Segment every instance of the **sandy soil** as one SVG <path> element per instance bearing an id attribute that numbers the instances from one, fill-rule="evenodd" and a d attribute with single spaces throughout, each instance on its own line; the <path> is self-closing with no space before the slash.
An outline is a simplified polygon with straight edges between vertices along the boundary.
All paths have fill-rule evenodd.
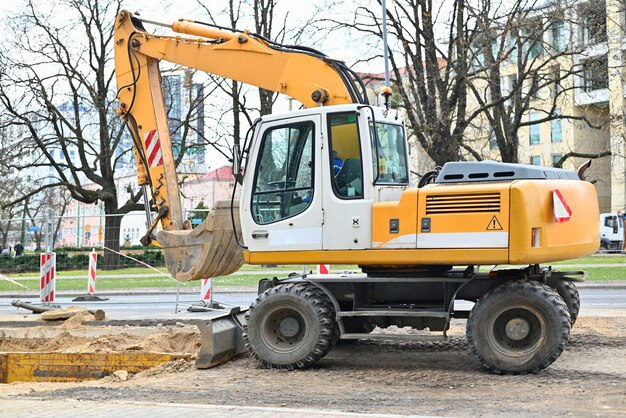
<path id="1" fill-rule="evenodd" d="M 112 376 L 98 381 L 78 383 L 16 383 L 0 386 L 0 398 L 30 397 L 105 401 L 114 399 L 149 400 L 172 402 L 324 408 L 346 411 L 455 416 L 538 416 L 626 416 L 626 318 L 599 318 L 581 317 L 577 323 L 565 352 L 552 366 L 538 374 L 526 376 L 500 376 L 488 374 L 467 351 L 462 321 L 454 324 L 451 338 L 445 342 L 415 343 L 384 341 L 341 344 L 312 368 L 304 371 L 286 372 L 261 369 L 247 355 L 210 370 L 196 370 L 191 363 L 183 361 L 172 362 L 133 376 L 124 383 Z M 174 352 L 178 348 L 184 350 L 198 342 L 192 338 L 185 343 L 177 336 L 158 335 L 144 341 L 126 341 L 118 336 L 104 341 L 80 341 L 75 347 L 118 349 L 132 347 L 167 347 Z"/>

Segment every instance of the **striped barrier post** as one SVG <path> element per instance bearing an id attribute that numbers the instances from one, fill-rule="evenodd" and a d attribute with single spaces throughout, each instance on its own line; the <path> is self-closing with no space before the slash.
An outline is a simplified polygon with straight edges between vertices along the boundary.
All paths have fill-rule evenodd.
<path id="1" fill-rule="evenodd" d="M 193 304 L 187 308 L 187 311 L 192 312 L 207 312 L 211 311 L 215 309 L 224 309 L 218 302 L 213 302 L 213 279 L 211 278 L 201 279 L 200 298 L 200 304 Z"/>
<path id="2" fill-rule="evenodd" d="M 213 287 L 213 283 L 212 278 L 206 278 L 208 279 L 203 279 L 201 285 L 201 302 L 202 302 L 207 305 L 212 305 L 213 291 L 212 293 Z"/>
<path id="3" fill-rule="evenodd" d="M 88 283 L 88 295 L 93 296 L 95 292 L 96 286 L 96 274 L 97 258 L 97 254 L 93 248 L 91 254 L 90 252 L 89 260 Z"/>
<path id="4" fill-rule="evenodd" d="M 52 252 L 40 253 L 40 300 L 47 304 L 55 301 L 56 275 L 56 253 Z"/>
<path id="5" fill-rule="evenodd" d="M 318 265 L 317 272 L 319 274 L 329 274 L 330 272 L 330 265 L 328 264 L 320 264 L 322 265 Z"/>
<path id="6" fill-rule="evenodd" d="M 88 277 L 87 290 L 87 295 L 83 296 L 78 296 L 71 301 L 80 302 L 91 302 L 104 301 L 109 300 L 109 298 L 97 296 L 95 294 L 96 290 L 97 268 L 97 255 L 96 251 L 92 247 L 92 251 L 89 255 Z"/>

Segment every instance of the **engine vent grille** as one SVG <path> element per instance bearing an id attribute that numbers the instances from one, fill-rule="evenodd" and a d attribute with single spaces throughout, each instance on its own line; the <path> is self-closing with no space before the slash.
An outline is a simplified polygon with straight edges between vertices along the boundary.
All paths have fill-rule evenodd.
<path id="1" fill-rule="evenodd" d="M 445 195 L 435 195 L 426 197 L 426 214 L 449 214 L 468 213 L 491 212 L 500 212 L 501 197 L 499 193 L 485 193 L 483 194 L 467 194 Z"/>

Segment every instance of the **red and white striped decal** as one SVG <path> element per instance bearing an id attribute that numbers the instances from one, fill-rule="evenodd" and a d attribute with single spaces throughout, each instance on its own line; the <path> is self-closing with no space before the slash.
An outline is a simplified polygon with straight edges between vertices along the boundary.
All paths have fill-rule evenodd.
<path id="1" fill-rule="evenodd" d="M 158 131 L 156 129 L 149 132 L 145 134 L 145 145 L 147 157 L 148 164 L 149 168 L 154 168 L 160 165 L 163 165 L 163 160 L 161 147 L 159 137 Z"/>
<path id="2" fill-rule="evenodd" d="M 56 254 L 52 252 L 40 254 L 40 300 L 43 302 L 55 302 L 55 291 L 56 283 L 55 279 L 56 269 Z"/>
<path id="3" fill-rule="evenodd" d="M 330 265 L 328 264 L 321 264 L 323 265 L 318 265 L 318 274 L 329 274 L 330 272 Z"/>
<path id="4" fill-rule="evenodd" d="M 201 301 L 211 305 L 212 302 L 212 293 L 213 283 L 211 278 L 206 278 L 208 279 L 203 279 L 201 285 Z"/>
<path id="5" fill-rule="evenodd" d="M 560 191 L 557 189 L 553 189 L 553 203 L 554 217 L 556 222 L 565 222 L 570 220 L 572 214 L 571 210 Z"/>
<path id="6" fill-rule="evenodd" d="M 88 294 L 92 296 L 95 292 L 96 286 L 96 274 L 97 258 L 97 254 L 93 248 L 89 258 L 88 286 Z"/>

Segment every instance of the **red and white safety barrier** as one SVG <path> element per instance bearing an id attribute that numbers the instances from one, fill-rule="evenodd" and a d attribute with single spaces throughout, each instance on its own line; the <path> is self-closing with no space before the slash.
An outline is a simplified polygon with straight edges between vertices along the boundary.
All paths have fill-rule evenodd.
<path id="1" fill-rule="evenodd" d="M 328 264 L 320 264 L 322 265 L 318 265 L 317 273 L 320 274 L 329 274 L 330 272 L 330 265 Z"/>
<path id="2" fill-rule="evenodd" d="M 206 278 L 208 279 L 203 279 L 201 283 L 201 302 L 206 303 L 204 304 L 210 305 L 212 304 L 213 288 L 213 282 L 212 278 Z"/>
<path id="3" fill-rule="evenodd" d="M 90 254 L 89 260 L 88 283 L 88 293 L 91 297 L 95 293 L 96 285 L 96 274 L 97 258 L 97 254 L 93 248 Z"/>
<path id="4" fill-rule="evenodd" d="M 47 303 L 55 301 L 56 275 L 56 253 L 52 252 L 48 252 L 40 254 L 40 300 Z"/>

